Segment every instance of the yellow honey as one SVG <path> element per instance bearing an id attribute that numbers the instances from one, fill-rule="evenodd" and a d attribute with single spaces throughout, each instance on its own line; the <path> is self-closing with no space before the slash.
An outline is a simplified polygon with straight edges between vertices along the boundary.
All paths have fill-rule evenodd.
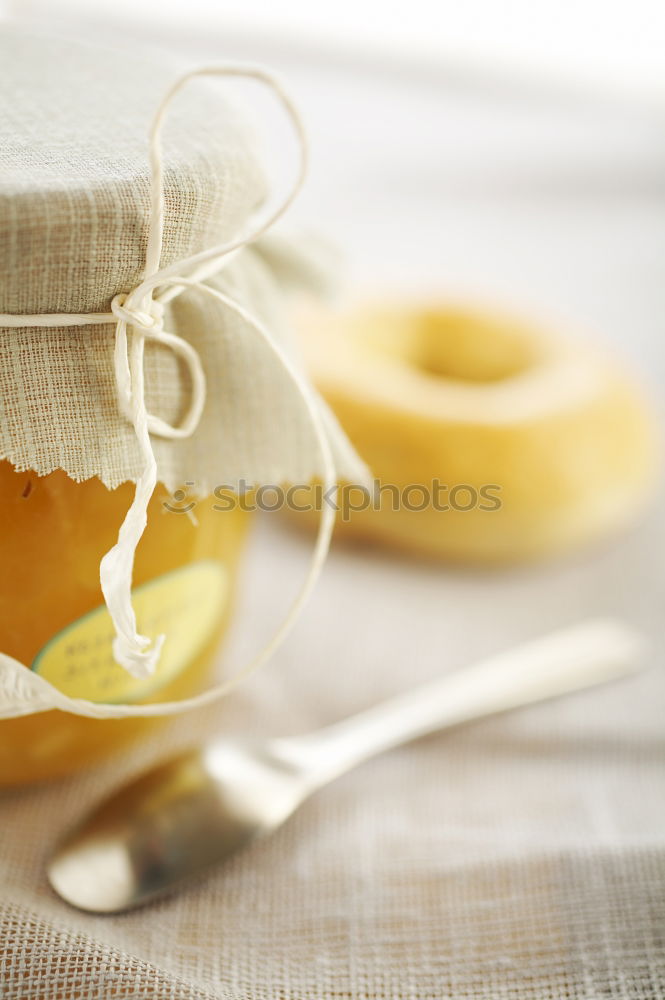
<path id="1" fill-rule="evenodd" d="M 228 623 L 232 594 L 248 515 L 237 507 L 221 511 L 211 502 L 197 504 L 192 518 L 183 512 L 189 504 L 170 503 L 166 490 L 159 485 L 149 505 L 147 527 L 137 549 L 133 580 L 138 629 L 152 636 L 164 631 L 167 637 L 155 677 L 137 681 L 112 661 L 110 619 L 104 607 L 99 581 L 99 561 L 116 541 L 118 529 L 131 502 L 134 486 L 127 482 L 111 492 L 96 478 L 77 484 L 60 469 L 42 478 L 30 472 L 18 472 L 7 462 L 0 462 L 0 549 L 3 555 L 3 577 L 0 586 L 0 650 L 36 671 L 73 697 L 119 702 L 164 701 L 186 697 L 198 690 Z M 50 711 L 0 721 L 0 784 L 16 784 L 59 775 L 87 764 L 147 730 L 156 721 L 147 717 L 101 720 L 57 711 Z"/>

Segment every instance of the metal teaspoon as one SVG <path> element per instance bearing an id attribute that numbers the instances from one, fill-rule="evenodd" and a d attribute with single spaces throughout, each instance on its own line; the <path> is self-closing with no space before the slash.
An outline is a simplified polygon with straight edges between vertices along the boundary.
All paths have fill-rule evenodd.
<path id="1" fill-rule="evenodd" d="M 219 739 L 160 764 L 114 793 L 95 808 L 57 848 L 47 868 L 51 886 L 68 903 L 92 913 L 114 913 L 133 908 L 178 887 L 257 838 L 277 829 L 311 793 L 372 756 L 435 731 L 614 679 L 634 671 L 643 645 L 640 637 L 625 625 L 610 620 L 587 622 L 540 638 L 461 670 L 317 732 L 298 737 L 247 741 Z"/>

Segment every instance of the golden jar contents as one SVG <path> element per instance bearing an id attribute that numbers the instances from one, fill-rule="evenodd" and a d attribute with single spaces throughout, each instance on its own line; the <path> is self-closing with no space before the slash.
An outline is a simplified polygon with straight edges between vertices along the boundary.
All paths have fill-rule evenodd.
<path id="1" fill-rule="evenodd" d="M 0 532 L 4 566 L 3 585 L 0 589 L 0 628 L 4 652 L 29 666 L 72 697 L 130 703 L 173 700 L 189 696 L 198 689 L 228 623 L 231 598 L 248 515 L 237 508 L 220 511 L 211 503 L 197 504 L 195 520 L 184 513 L 187 504 L 164 505 L 170 496 L 159 486 L 149 505 L 147 527 L 136 552 L 133 599 L 139 629 L 152 638 L 164 631 L 167 637 L 156 673 L 144 681 L 132 677 L 112 660 L 112 621 L 102 602 L 99 580 L 99 561 L 113 544 L 135 488 L 128 482 L 110 492 L 97 477 L 77 484 L 60 469 L 45 477 L 16 472 L 8 462 L 0 462 Z M 100 720 L 57 711 L 50 711 L 0 721 L 0 784 L 15 784 L 57 775 L 84 765 L 146 730 L 155 720 L 146 717 Z"/>

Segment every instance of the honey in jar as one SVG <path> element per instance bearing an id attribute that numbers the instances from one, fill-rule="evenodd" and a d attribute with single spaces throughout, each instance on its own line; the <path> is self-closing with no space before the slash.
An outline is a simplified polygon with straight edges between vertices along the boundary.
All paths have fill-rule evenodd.
<path id="1" fill-rule="evenodd" d="M 164 488 L 158 487 L 149 505 L 147 526 L 136 552 L 133 595 L 139 628 L 152 638 L 165 631 L 167 635 L 156 674 L 144 680 L 134 678 L 112 660 L 113 623 L 100 600 L 99 562 L 113 542 L 131 498 L 132 485 L 127 483 L 110 492 L 97 478 L 76 484 L 61 469 L 43 477 L 15 471 L 8 462 L 0 462 L 0 540 L 6 585 L 0 587 L 0 633 L 4 652 L 35 670 L 70 696 L 108 702 L 166 701 L 186 697 L 199 690 L 229 621 L 235 581 L 249 515 L 237 506 L 197 502 L 195 518 L 171 499 Z M 52 776 L 86 765 L 155 723 L 149 718 L 95 719 L 55 710 L 0 721 L 0 784 L 20 783 Z"/>

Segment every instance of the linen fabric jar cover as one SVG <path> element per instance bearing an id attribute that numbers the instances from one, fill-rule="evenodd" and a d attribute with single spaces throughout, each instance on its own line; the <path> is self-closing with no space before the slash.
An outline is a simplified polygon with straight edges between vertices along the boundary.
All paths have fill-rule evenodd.
<path id="1" fill-rule="evenodd" d="M 20 471 L 31 470 L 42 476 L 61 468 L 76 482 L 97 476 L 109 490 L 128 480 L 140 484 L 146 465 L 137 432 L 118 398 L 116 322 L 20 327 L 19 318 L 36 314 L 109 314 L 112 302 L 122 318 L 120 294 L 135 289 L 145 275 L 153 209 L 147 139 L 156 108 L 177 77 L 177 68 L 160 58 L 146 58 L 6 28 L 0 36 L 3 83 L 0 98 L 0 314 L 11 314 L 18 322 L 0 329 L 0 456 Z M 224 256 L 204 282 L 214 295 L 193 283 L 161 306 L 163 325 L 200 365 L 207 385 L 196 429 L 181 436 L 149 435 L 156 479 L 171 490 L 188 481 L 202 497 L 221 484 L 304 483 L 316 478 L 362 481 L 366 473 L 326 406 L 312 391 L 289 351 L 289 330 L 283 314 L 273 240 L 269 254 L 261 254 L 260 242 Z M 160 193 L 163 211 L 159 268 L 164 269 L 209 248 L 234 242 L 252 229 L 252 219 L 267 201 L 267 184 L 251 134 L 241 116 L 220 96 L 221 84 L 204 79 L 191 81 L 171 103 L 161 145 L 164 166 Z M 0 718 L 57 708 L 98 717 L 157 714 L 178 710 L 180 704 L 109 706 L 65 697 L 43 679 L 0 652 Z M 164 426 L 177 427 L 192 404 L 192 367 L 164 340 L 142 337 L 145 410 Z M 316 572 L 311 572 L 288 620 L 259 658 L 265 659 L 293 619 Z M 181 704 L 183 709 L 218 697 L 228 683 Z M 321 534 L 315 562 L 320 565 L 326 542 Z"/>

